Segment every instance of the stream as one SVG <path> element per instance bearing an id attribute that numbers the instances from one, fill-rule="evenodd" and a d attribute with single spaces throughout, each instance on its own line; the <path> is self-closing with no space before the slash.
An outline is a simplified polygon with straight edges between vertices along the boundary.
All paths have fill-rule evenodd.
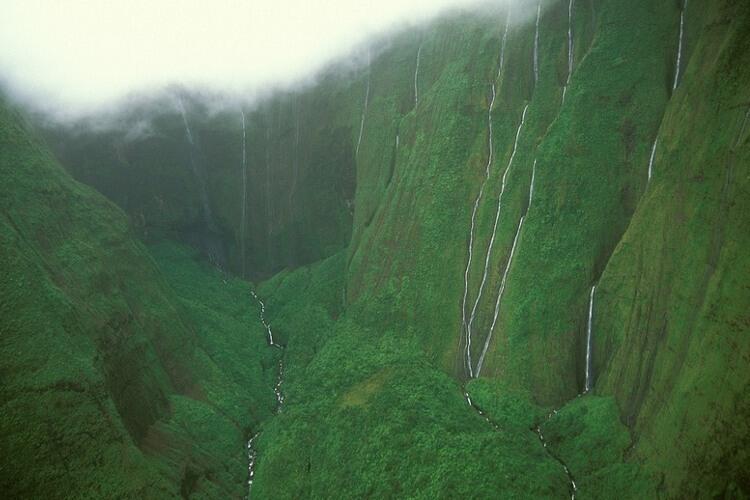
<path id="1" fill-rule="evenodd" d="M 256 462 L 257 462 L 257 451 L 253 444 L 261 433 L 256 433 L 248 440 L 247 445 L 248 471 L 248 493 L 247 498 L 249 499 L 254 479 Z M 252 298 L 259 304 L 261 309 L 259 315 L 261 322 L 266 330 L 267 336 L 267 341 L 269 346 L 283 351 L 284 346 L 275 342 L 271 327 L 265 317 L 265 304 L 255 291 L 251 291 Z M 277 381 L 274 387 L 274 392 L 276 400 L 276 414 L 280 413 L 284 403 L 284 396 L 282 390 L 284 371 L 283 357 L 279 359 L 277 375 Z"/>

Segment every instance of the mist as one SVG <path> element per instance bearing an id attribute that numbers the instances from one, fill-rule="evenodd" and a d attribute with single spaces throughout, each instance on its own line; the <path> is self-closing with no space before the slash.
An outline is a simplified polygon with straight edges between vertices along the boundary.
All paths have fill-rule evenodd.
<path id="1" fill-rule="evenodd" d="M 133 93 L 152 92 L 167 85 L 207 88 L 222 92 L 252 94 L 272 87 L 298 85 L 330 62 L 342 57 L 368 40 L 393 30 L 415 28 L 453 9 L 476 9 L 488 5 L 487 0 L 387 0 L 364 2 L 337 0 L 237 1 L 115 0 L 104 2 L 45 0 L 6 0 L 0 22 L 0 80 L 15 97 L 42 110 L 54 110 L 70 115 L 90 112 Z M 499 0 L 491 3 L 496 6 L 515 0 Z"/>

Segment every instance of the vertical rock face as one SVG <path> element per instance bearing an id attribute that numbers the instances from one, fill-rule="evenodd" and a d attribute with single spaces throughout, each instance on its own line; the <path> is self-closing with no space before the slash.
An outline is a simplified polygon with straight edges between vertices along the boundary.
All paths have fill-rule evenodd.
<path id="1" fill-rule="evenodd" d="M 424 32 L 398 35 L 357 72 L 327 71 L 316 86 L 295 94 L 281 93 L 249 110 L 241 127 L 234 112 L 210 114 L 198 96 L 185 101 L 193 138 L 205 160 L 205 188 L 227 268 L 255 277 L 322 260 L 316 267 L 278 275 L 266 285 L 281 319 L 274 333 L 291 338 L 285 364 L 289 435 L 271 427 L 258 442 L 257 492 L 271 494 L 275 484 L 290 496 L 335 494 L 334 485 L 353 495 L 408 495 L 420 461 L 403 457 L 394 433 L 404 420 L 430 426 L 409 412 L 414 406 L 435 409 L 436 435 L 451 434 L 445 455 L 435 458 L 434 471 L 448 466 L 463 483 L 434 483 L 435 491 L 472 494 L 516 476 L 524 489 L 556 474 L 523 437 L 514 442 L 539 469 L 533 478 L 510 467 L 478 477 L 483 468 L 453 470 L 455 456 L 478 456 L 496 441 L 476 442 L 465 409 L 451 378 L 482 375 L 467 385 L 475 405 L 491 401 L 489 394 L 511 395 L 493 408 L 525 433 L 541 416 L 586 392 L 560 422 L 584 421 L 600 442 L 607 437 L 599 418 L 617 426 L 617 448 L 607 460 L 640 465 L 667 498 L 747 494 L 750 361 L 748 187 L 750 156 L 750 18 L 742 1 L 676 2 L 563 0 L 545 5 L 440 20 Z M 200 190 L 190 173 L 186 134 L 178 112 L 152 113 L 147 107 L 125 120 L 133 127 L 146 118 L 152 128 L 144 133 L 47 131 L 48 140 L 73 176 L 96 187 L 124 209 L 143 235 L 176 237 L 189 242 L 202 231 Z M 161 364 L 153 380 L 102 378 L 116 409 L 129 407 L 131 391 L 150 393 L 147 404 L 122 424 L 136 440 L 166 411 L 166 393 L 192 384 L 180 368 L 183 355 L 154 348 L 116 348 L 106 367 L 134 364 L 146 353 Z M 383 434 L 360 435 L 368 459 L 341 466 L 320 449 L 357 454 L 341 444 L 367 422 Z M 585 465 L 560 429 L 551 421 L 544 438 L 568 464 Z M 129 317 L 147 306 L 128 303 L 128 313 L 96 322 L 115 331 L 144 324 Z M 391 482 L 370 483 L 358 467 L 371 459 L 395 474 Z M 566 482 L 558 478 L 533 494 L 566 492 Z M 77 269 L 57 261 L 53 267 L 38 269 L 63 284 L 57 269 Z M 337 473 L 363 480 L 361 490 L 335 480 Z M 51 244 L 52 230 L 35 232 L 39 247 Z M 591 478 L 570 469 L 582 486 L 594 488 Z M 107 275 L 98 281 L 111 288 L 125 286 Z M 26 241 L 8 228 L 16 248 Z M 143 329 L 157 333 L 162 323 L 148 323 Z"/>

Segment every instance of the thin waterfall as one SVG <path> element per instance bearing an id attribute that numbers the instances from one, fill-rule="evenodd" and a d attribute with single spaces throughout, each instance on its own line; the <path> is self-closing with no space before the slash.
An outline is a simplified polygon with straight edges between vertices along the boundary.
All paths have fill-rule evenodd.
<path id="1" fill-rule="evenodd" d="M 465 333 L 466 337 L 466 354 L 465 358 L 470 379 L 474 377 L 471 356 L 471 344 L 472 338 L 470 328 L 467 321 L 467 306 L 469 282 L 469 275 L 473 259 L 473 251 L 476 226 L 476 220 L 479 207 L 490 173 L 490 169 L 492 164 L 493 152 L 492 113 L 497 95 L 496 83 L 492 83 L 491 88 L 492 96 L 488 112 L 488 161 L 486 166 L 485 177 L 481 185 L 473 206 L 468 247 L 468 256 L 467 263 L 464 274 L 464 290 L 461 309 L 462 313 L 462 329 Z M 498 70 L 496 76 L 496 82 L 500 77 L 504 67 L 506 46 L 510 23 L 511 11 L 509 7 L 507 14 L 504 32 L 501 43 Z"/>
<path id="2" fill-rule="evenodd" d="M 395 145 L 397 150 L 398 150 L 400 143 L 400 135 L 397 133 L 395 141 Z"/>
<path id="3" fill-rule="evenodd" d="M 252 486 L 254 481 L 255 467 L 257 456 L 257 452 L 255 449 L 253 444 L 259 434 L 256 433 L 248 440 L 246 450 L 247 450 L 248 468 L 248 494 L 247 498 L 249 499 Z"/>
<path id="4" fill-rule="evenodd" d="M 505 58 L 505 54 L 509 29 L 510 25 L 511 14 L 511 10 L 509 6 L 506 17 L 506 21 L 505 25 L 504 32 L 502 39 L 498 70 L 496 77 L 496 81 L 500 76 L 504 67 Z"/>
<path id="5" fill-rule="evenodd" d="M 535 174 L 536 167 L 537 163 L 537 159 L 535 159 L 533 163 L 532 170 L 532 175 L 530 184 L 528 204 L 527 207 L 527 215 L 532 203 L 534 190 Z"/>
<path id="6" fill-rule="evenodd" d="M 365 120 L 368 108 L 369 103 L 370 87 L 371 82 L 370 55 L 368 51 L 368 73 L 366 85 L 366 89 L 362 113 L 361 118 L 360 129 L 357 143 L 355 153 L 355 158 L 358 158 L 360 148 L 364 130 Z"/>
<path id="7" fill-rule="evenodd" d="M 501 301 L 506 285 L 507 279 L 519 238 L 523 224 L 525 220 L 525 216 L 521 216 L 511 250 L 502 278 L 496 301 L 493 320 L 485 341 L 476 369 L 476 377 L 479 377 L 484 361 L 487 352 L 489 347 L 493 332 L 498 319 Z"/>
<path id="8" fill-rule="evenodd" d="M 588 314 L 587 329 L 586 359 L 585 374 L 585 381 L 584 392 L 587 393 L 591 390 L 592 384 L 592 326 L 593 314 L 594 300 L 596 288 L 595 284 L 591 289 L 590 293 Z"/>
<path id="9" fill-rule="evenodd" d="M 539 40 L 539 30 L 541 11 L 541 3 L 538 4 L 535 29 L 534 48 L 533 64 L 534 68 L 534 77 L 535 87 L 538 82 L 539 78 L 539 64 L 538 60 Z"/>
<path id="10" fill-rule="evenodd" d="M 194 176 L 199 185 L 204 221 L 209 228 L 213 228 L 213 220 L 207 193 L 202 173 L 195 156 L 195 143 L 193 134 L 188 121 L 187 114 L 182 99 L 178 96 L 177 100 L 179 109 L 184 125 L 188 142 L 190 147 L 189 151 L 191 168 Z"/>
<path id="11" fill-rule="evenodd" d="M 478 309 L 486 283 L 493 249 L 500 217 L 502 206 L 502 201 L 507 182 L 507 177 L 513 163 L 516 154 L 520 136 L 524 125 L 527 112 L 529 105 L 527 104 L 524 108 L 521 121 L 516 132 L 514 144 L 511 156 L 502 177 L 501 190 L 498 197 L 496 214 L 492 233 L 486 254 L 482 279 L 480 285 L 476 299 L 474 302 L 467 326 L 467 335 L 470 339 L 472 325 Z"/>
<path id="12" fill-rule="evenodd" d="M 415 105 L 415 109 L 418 105 L 419 100 L 418 83 L 418 77 L 420 65 L 420 61 L 422 48 L 421 42 L 417 52 L 414 79 L 414 85 Z"/>
<path id="13" fill-rule="evenodd" d="M 650 181 L 652 177 L 653 172 L 653 168 L 655 157 L 656 152 L 658 144 L 658 137 L 657 137 L 654 142 L 652 148 L 649 162 L 648 171 L 648 181 Z"/>
<path id="14" fill-rule="evenodd" d="M 242 266 L 242 275 L 244 278 L 246 274 L 245 249 L 246 221 L 247 189 L 247 172 L 246 149 L 246 119 L 244 110 L 241 110 L 242 126 L 242 197 L 241 216 L 240 239 Z"/>
<path id="15" fill-rule="evenodd" d="M 675 71 L 675 76 L 673 84 L 673 91 L 677 89 L 679 82 L 682 60 L 683 45 L 684 31 L 684 26 L 685 14 L 688 4 L 688 0 L 684 0 L 680 16 L 680 21 L 679 38 L 677 56 Z"/>
<path id="16" fill-rule="evenodd" d="M 468 248 L 468 258 L 464 276 L 464 291 L 462 303 L 462 326 L 466 334 L 466 359 L 470 377 L 473 377 L 473 371 L 471 359 L 471 332 L 466 320 L 466 304 L 468 296 L 469 274 L 473 257 L 473 250 L 475 233 L 476 219 L 480 202 L 483 196 L 487 181 L 489 178 L 493 155 L 492 113 L 496 97 L 496 90 L 494 82 L 491 86 L 492 95 L 488 113 L 488 159 L 485 172 L 485 177 L 480 187 L 480 190 L 475 200 L 472 213 L 470 231 L 470 236 Z"/>
<path id="17" fill-rule="evenodd" d="M 570 83 L 573 70 L 574 56 L 573 20 L 573 16 L 574 0 L 569 0 L 568 17 L 568 73 L 562 96 L 562 102 L 564 103 L 568 87 Z"/>
<path id="18" fill-rule="evenodd" d="M 248 473 L 248 494 L 247 498 L 249 499 L 253 483 L 257 458 L 257 453 L 253 445 L 260 433 L 257 433 L 251 437 L 247 443 Z M 284 351 L 284 346 L 275 343 L 272 330 L 270 325 L 265 318 L 265 305 L 261 298 L 255 292 L 251 290 L 251 295 L 256 302 L 260 305 L 261 309 L 259 316 L 262 324 L 266 330 L 269 347 L 270 346 Z M 284 368 L 283 357 L 279 359 L 277 375 L 277 381 L 274 387 L 274 393 L 276 401 L 276 412 L 280 413 L 285 402 L 285 398 L 281 389 L 284 379 Z"/>

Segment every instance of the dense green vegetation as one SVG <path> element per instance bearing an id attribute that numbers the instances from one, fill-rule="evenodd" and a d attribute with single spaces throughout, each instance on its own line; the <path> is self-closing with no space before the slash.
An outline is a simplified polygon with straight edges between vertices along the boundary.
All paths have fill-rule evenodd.
<path id="1" fill-rule="evenodd" d="M 4 181 L 0 197 L 2 253 L 0 374 L 2 378 L 0 440 L 2 459 L 1 488 L 8 498 L 133 497 L 169 497 L 183 493 L 212 498 L 242 495 L 245 478 L 244 438 L 272 413 L 275 368 L 246 283 L 228 278 L 195 260 L 195 253 L 169 244 L 154 246 L 154 254 L 166 275 L 165 279 L 144 247 L 134 239 L 123 214 L 100 195 L 70 179 L 6 103 L 0 104 L 0 169 Z"/>
<path id="2" fill-rule="evenodd" d="M 256 433 L 257 466 L 252 495 L 259 498 L 411 497 L 564 498 L 570 489 L 562 461 L 576 478 L 579 498 L 742 498 L 750 495 L 750 341 L 749 185 L 750 163 L 750 12 L 741 0 L 691 0 L 686 15 L 682 78 L 673 90 L 681 2 L 578 0 L 571 11 L 573 73 L 568 81 L 568 1 L 551 2 L 541 10 L 536 80 L 534 61 L 536 5 L 514 6 L 506 37 L 504 7 L 477 14 L 459 13 L 375 44 L 356 66 L 332 66 L 307 89 L 273 94 L 261 103 L 212 106 L 221 99 L 174 89 L 116 115 L 68 126 L 42 125 L 44 138 L 69 173 L 119 206 L 71 179 L 7 104 L 0 109 L 1 233 L 1 442 L 0 485 L 13 496 L 144 496 L 242 497 L 246 478 L 245 440 Z M 509 273 L 480 379 L 467 378 L 462 302 L 473 206 L 491 153 L 490 173 L 478 208 L 466 303 L 477 304 L 471 355 L 476 364 L 493 320 L 501 279 Z M 583 393 L 589 290 L 595 283 L 592 393 Z M 269 348 L 247 277 L 255 278 L 280 350 Z M 274 414 L 278 357 L 284 358 L 284 407 Z M 242 109 L 247 121 L 248 180 L 242 185 Z M 182 97 L 197 145 L 189 145 L 175 99 Z M 414 96 L 416 54 L 420 52 L 419 103 Z M 207 221 L 200 203 L 205 188 L 213 220 Z M 652 146 L 658 138 L 652 178 L 647 178 Z M 247 194 L 245 227 L 241 222 L 243 191 Z M 545 437 L 546 450 L 533 430 L 538 424 Z M 502 204 L 495 235 L 493 229 L 501 190 Z M 104 119 L 118 127 L 90 128 Z"/>

